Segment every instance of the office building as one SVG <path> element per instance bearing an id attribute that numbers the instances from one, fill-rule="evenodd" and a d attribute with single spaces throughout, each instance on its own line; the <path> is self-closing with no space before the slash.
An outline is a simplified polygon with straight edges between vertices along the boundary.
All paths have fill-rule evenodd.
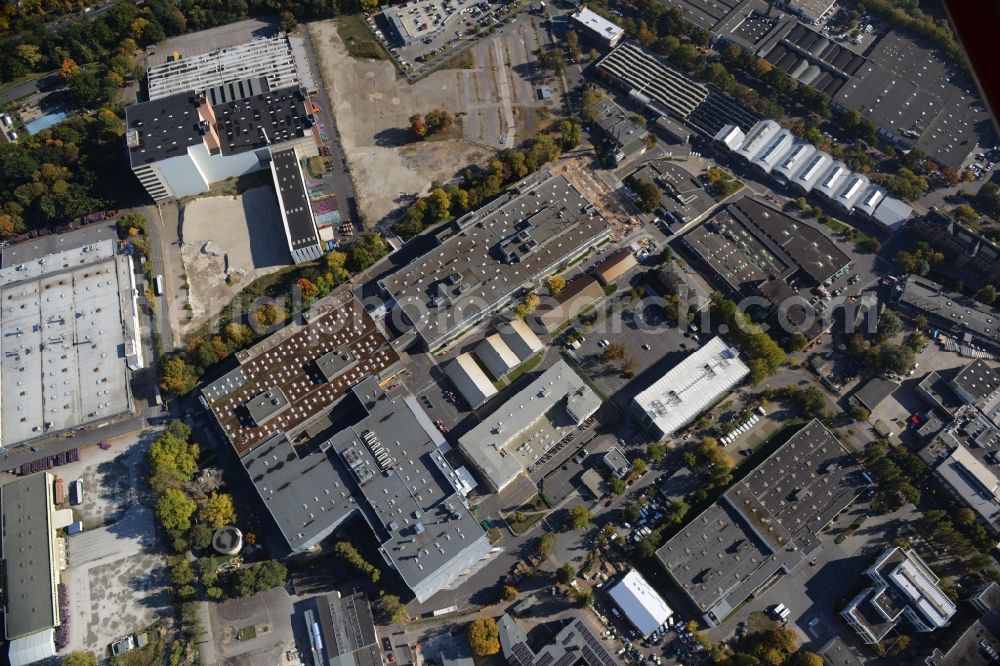
<path id="1" fill-rule="evenodd" d="M 55 628 L 68 618 L 60 617 L 59 590 L 59 572 L 66 568 L 65 541 L 56 531 L 67 526 L 73 521 L 71 510 L 56 510 L 53 497 L 55 477 L 47 472 L 14 480 L 0 488 L 0 513 L 2 517 L 2 534 L 0 548 L 4 576 L 3 613 L 5 638 L 9 642 L 8 655 L 11 666 L 22 666 L 56 656 Z"/>
<path id="2" fill-rule="evenodd" d="M 530 647 L 527 636 L 510 615 L 504 614 L 497 622 L 501 652 L 504 658 L 510 666 L 570 666 L 574 664 L 582 664 L 586 666 L 616 666 L 617 662 L 606 649 L 600 637 L 591 630 L 583 618 L 572 618 L 553 636 L 551 641 L 536 651 Z"/>
<path id="3" fill-rule="evenodd" d="M 381 648 L 378 644 L 374 620 L 369 602 L 364 592 L 358 591 L 344 592 L 336 591 L 315 598 L 319 629 L 322 640 L 318 650 L 321 661 L 317 666 L 379 666 L 382 660 Z"/>
<path id="4" fill-rule="evenodd" d="M 481 208 L 462 217 L 437 236 L 439 244 L 398 271 L 380 280 L 379 285 L 386 295 L 394 300 L 428 349 L 436 349 L 464 335 L 475 325 L 512 303 L 515 294 L 525 287 L 539 285 L 543 280 L 606 239 L 610 233 L 609 225 L 588 200 L 563 176 L 544 171 L 518 182 L 507 192 Z"/>
<path id="5" fill-rule="evenodd" d="M 1000 285 L 1000 246 L 987 238 L 936 209 L 933 209 L 925 215 L 915 217 L 908 226 L 917 236 L 945 254 L 946 261 L 937 268 L 961 280 L 967 285 L 977 289 L 987 284 Z"/>
<path id="6" fill-rule="evenodd" d="M 893 547 L 884 551 L 865 572 L 872 584 L 856 596 L 839 615 L 853 628 L 863 642 L 870 644 L 878 643 L 898 624 L 905 620 L 917 632 L 929 632 L 945 627 L 957 610 L 955 605 L 938 586 L 939 579 L 914 551 Z"/>
<path id="7" fill-rule="evenodd" d="M 526 470 L 530 469 L 544 454 L 561 440 L 570 435 L 599 409 L 602 400 L 563 360 L 559 360 L 518 393 L 512 397 L 459 439 L 459 448 L 489 488 L 496 492 L 501 492 Z"/>
<path id="8" fill-rule="evenodd" d="M 213 183 L 270 167 L 272 151 L 298 147 L 304 156 L 318 153 L 312 129 L 313 122 L 303 90 L 297 86 L 273 89 L 263 77 L 235 83 L 237 96 L 223 95 L 216 89 L 198 88 L 126 107 L 126 139 L 131 168 L 150 196 L 157 202 L 205 193 Z"/>
<path id="9" fill-rule="evenodd" d="M 625 33 L 624 29 L 585 7 L 581 7 L 570 16 L 572 23 L 582 30 L 584 36 L 606 47 L 613 48 L 619 44 L 623 38 Z"/>
<path id="10" fill-rule="evenodd" d="M 745 477 L 733 485 L 713 504 L 656 551 L 658 558 L 670 576 L 699 610 L 706 623 L 715 627 L 750 596 L 782 575 L 798 570 L 820 545 L 817 535 L 861 494 L 867 485 L 855 458 L 820 421 L 815 420 L 805 426 Z"/>
<path id="11" fill-rule="evenodd" d="M 0 385 L 3 395 L 0 423 L 0 443 L 9 446 L 57 435 L 84 426 L 95 426 L 132 413 L 131 372 L 144 366 L 145 361 L 139 326 L 138 289 L 132 255 L 120 254 L 114 226 L 100 225 L 4 248 L 0 280 L 0 334 L 3 355 L 0 359 Z"/>
<path id="12" fill-rule="evenodd" d="M 893 290 L 894 303 L 898 309 L 911 316 L 923 314 L 930 324 L 951 335 L 964 344 L 975 344 L 994 350 L 1000 350 L 1000 339 L 998 325 L 1000 314 L 997 310 L 956 292 L 948 291 L 941 285 L 926 278 L 910 274 L 896 284 Z"/>
<path id="13" fill-rule="evenodd" d="M 637 122 L 633 114 L 627 112 L 610 99 L 605 99 L 592 107 L 589 129 L 596 140 L 595 145 L 611 158 L 616 165 L 624 161 L 645 153 L 649 146 L 649 134 L 644 125 Z"/>
<path id="14" fill-rule="evenodd" d="M 642 426 L 653 431 L 659 439 L 670 437 L 738 385 L 749 373 L 749 368 L 740 359 L 737 349 L 728 347 L 721 337 L 714 337 L 696 350 L 648 388 L 636 395 L 632 402 L 632 413 Z"/>
<path id="15" fill-rule="evenodd" d="M 636 570 L 632 569 L 623 578 L 608 589 L 608 594 L 628 621 L 645 639 L 671 621 L 673 613 L 665 601 Z"/>

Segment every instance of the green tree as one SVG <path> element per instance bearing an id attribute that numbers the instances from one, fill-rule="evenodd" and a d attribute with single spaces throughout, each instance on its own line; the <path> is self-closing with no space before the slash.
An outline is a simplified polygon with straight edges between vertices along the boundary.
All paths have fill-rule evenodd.
<path id="1" fill-rule="evenodd" d="M 366 560 L 364 558 L 350 542 L 341 541 L 336 543 L 333 550 L 335 555 L 345 560 L 358 571 L 369 576 L 373 583 L 377 583 L 380 578 L 381 571 Z"/>
<path id="2" fill-rule="evenodd" d="M 234 523 L 236 519 L 236 514 L 231 495 L 227 493 L 220 493 L 212 492 L 205 500 L 199 513 L 200 519 L 210 527 L 216 529 Z"/>
<path id="3" fill-rule="evenodd" d="M 500 651 L 499 632 L 495 619 L 491 617 L 485 617 L 483 618 L 478 618 L 471 623 L 468 630 L 467 635 L 470 647 L 474 655 L 482 657 L 496 654 Z"/>
<path id="4" fill-rule="evenodd" d="M 404 624 L 410 619 L 405 607 L 397 595 L 388 594 L 381 592 L 375 604 L 376 610 L 384 622 L 395 624 Z"/>
<path id="5" fill-rule="evenodd" d="M 657 463 L 666 455 L 666 446 L 661 443 L 653 443 L 647 449 L 647 456 L 652 463 Z"/>
<path id="6" fill-rule="evenodd" d="M 809 341 L 806 335 L 802 332 L 796 331 L 789 336 L 787 343 L 787 349 L 791 352 L 798 352 L 803 350 L 808 345 Z"/>
<path id="7" fill-rule="evenodd" d="M 566 282 L 565 278 L 558 274 L 555 274 L 546 279 L 546 286 L 549 292 L 553 296 L 557 296 L 562 291 L 565 286 Z"/>
<path id="8" fill-rule="evenodd" d="M 170 567 L 170 578 L 172 583 L 176 586 L 187 585 L 193 583 L 196 579 L 195 571 L 190 562 L 183 556 L 171 556 L 168 560 Z"/>
<path id="9" fill-rule="evenodd" d="M 538 557 L 542 559 L 546 559 L 552 555 L 555 539 L 555 534 L 551 532 L 546 532 L 537 539 L 535 552 Z"/>
<path id="10" fill-rule="evenodd" d="M 348 253 L 347 268 L 356 273 L 366 269 L 388 253 L 388 247 L 380 234 L 370 232 L 361 235 L 353 243 Z"/>
<path id="11" fill-rule="evenodd" d="M 178 430 L 176 426 L 172 426 L 162 433 L 153 443 L 147 452 L 147 460 L 150 466 L 152 478 L 164 474 L 175 474 L 180 481 L 189 481 L 198 470 L 198 461 L 200 453 L 200 448 L 197 444 L 188 442 L 187 438 L 190 434 L 190 428 Z M 175 421 L 183 426 L 183 422 Z"/>
<path id="12" fill-rule="evenodd" d="M 988 305 L 992 305 L 997 299 L 997 290 L 992 284 L 987 284 L 975 293 L 974 297 L 976 300 Z"/>
<path id="13" fill-rule="evenodd" d="M 653 183 L 647 180 L 640 178 L 631 178 L 630 176 L 626 183 L 630 190 L 636 194 L 638 207 L 643 211 L 648 213 L 656 210 L 660 203 L 660 192 L 658 187 Z"/>
<path id="14" fill-rule="evenodd" d="M 198 381 L 198 377 L 193 368 L 185 362 L 181 356 L 174 355 L 168 357 L 160 363 L 160 374 L 159 387 L 166 392 L 178 395 L 183 395 L 189 393 Z"/>
<path id="15" fill-rule="evenodd" d="M 593 593 L 589 590 L 583 589 L 579 589 L 574 592 L 574 597 L 576 602 L 581 608 L 585 608 L 593 606 L 595 601 Z"/>
<path id="16" fill-rule="evenodd" d="M 198 507 L 196 503 L 185 495 L 179 488 L 168 488 L 160 497 L 157 503 L 155 514 L 161 525 L 168 531 L 179 531 L 184 532 L 191 528 L 190 519 Z"/>
<path id="17" fill-rule="evenodd" d="M 612 476 L 608 481 L 608 486 L 611 493 L 616 496 L 623 494 L 627 488 L 627 483 L 621 478 Z"/>
<path id="18" fill-rule="evenodd" d="M 871 416 L 871 411 L 861 405 L 852 405 L 849 411 L 851 418 L 855 421 L 860 422 L 867 421 Z"/>
<path id="19" fill-rule="evenodd" d="M 210 546 L 213 534 L 213 529 L 202 523 L 198 523 L 192 527 L 189 535 L 192 547 L 199 550 L 204 550 Z"/>
<path id="20" fill-rule="evenodd" d="M 503 600 L 508 602 L 512 601 L 517 598 L 518 594 L 517 590 L 514 586 L 510 585 L 505 585 L 502 590 L 501 596 Z"/>
<path id="21" fill-rule="evenodd" d="M 822 657 L 812 652 L 804 651 L 800 651 L 795 656 L 793 662 L 793 666 L 824 666 L 824 661 Z"/>
<path id="22" fill-rule="evenodd" d="M 570 513 L 570 524 L 572 529 L 581 530 L 586 528 L 590 525 L 591 517 L 590 511 L 582 504 L 574 507 Z"/>
<path id="23" fill-rule="evenodd" d="M 570 584 L 576 577 L 577 572 L 576 569 L 572 563 L 567 562 L 557 569 L 557 580 L 563 584 Z"/>

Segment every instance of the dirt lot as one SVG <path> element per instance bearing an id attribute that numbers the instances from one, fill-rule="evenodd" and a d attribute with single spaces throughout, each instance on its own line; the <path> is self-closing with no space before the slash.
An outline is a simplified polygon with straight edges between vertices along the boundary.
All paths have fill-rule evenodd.
<path id="1" fill-rule="evenodd" d="M 269 185 L 248 190 L 236 196 L 198 198 L 188 203 L 181 212 L 182 226 L 182 258 L 190 287 L 191 319 L 186 323 L 185 330 L 193 330 L 218 313 L 246 284 L 291 263 L 274 192 Z M 238 276 L 238 282 L 229 285 L 226 280 L 229 275 Z"/>
<path id="2" fill-rule="evenodd" d="M 515 44 L 509 47 L 498 35 L 474 47 L 474 68 L 470 70 L 443 69 L 413 84 L 407 84 L 388 61 L 355 59 L 349 56 L 331 20 L 309 25 L 319 56 L 324 81 L 333 103 L 341 138 L 364 209 L 372 220 L 381 221 L 415 197 L 426 193 L 432 180 L 450 181 L 469 163 L 481 163 L 497 148 L 513 145 L 524 136 L 519 136 L 522 124 L 514 117 L 533 116 L 524 109 L 544 104 L 531 98 L 537 78 L 525 61 L 531 57 L 535 28 L 526 22 L 524 38 L 518 32 L 502 38 Z M 448 110 L 461 118 L 464 140 L 457 138 L 411 143 L 408 117 L 437 108 Z M 555 98 L 543 105 L 552 106 L 558 102 Z"/>

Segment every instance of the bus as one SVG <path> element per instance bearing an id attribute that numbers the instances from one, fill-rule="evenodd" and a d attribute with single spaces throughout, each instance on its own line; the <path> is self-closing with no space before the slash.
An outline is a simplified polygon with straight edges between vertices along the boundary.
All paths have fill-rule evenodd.
<path id="1" fill-rule="evenodd" d="M 158 274 L 155 279 L 154 284 L 154 292 L 156 296 L 162 296 L 164 291 L 163 278 L 161 274 Z"/>

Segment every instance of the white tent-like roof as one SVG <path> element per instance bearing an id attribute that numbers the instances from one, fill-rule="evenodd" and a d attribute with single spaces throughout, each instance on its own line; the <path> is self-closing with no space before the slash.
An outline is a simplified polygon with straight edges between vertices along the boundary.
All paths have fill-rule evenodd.
<path id="1" fill-rule="evenodd" d="M 11 666 L 26 666 L 56 655 L 54 639 L 54 629 L 50 628 L 15 639 L 9 642 L 8 658 Z"/>
<path id="2" fill-rule="evenodd" d="M 627 618 L 643 637 L 647 637 L 671 619 L 672 611 L 663 599 L 634 568 L 618 583 L 609 590 L 609 594 Z"/>

